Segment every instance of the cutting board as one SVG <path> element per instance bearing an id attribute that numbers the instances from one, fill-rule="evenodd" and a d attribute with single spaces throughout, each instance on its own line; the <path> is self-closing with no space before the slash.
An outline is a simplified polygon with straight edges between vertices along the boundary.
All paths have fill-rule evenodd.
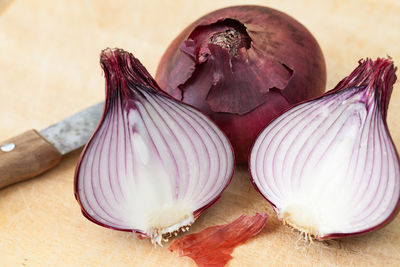
<path id="1" fill-rule="evenodd" d="M 396 64 L 400 66 L 400 0 L 383 0 L 323 1 L 314 0 L 294 1 L 289 0 L 273 1 L 208 0 L 196 1 L 176 0 L 172 1 L 68 0 L 53 1 L 37 0 L 22 0 L 0 2 L 0 141 L 32 128 L 41 129 L 104 98 L 104 80 L 99 64 L 99 52 L 106 47 L 120 47 L 134 53 L 154 75 L 159 59 L 170 42 L 185 26 L 207 12 L 230 5 L 249 3 L 266 5 L 288 13 L 304 24 L 318 40 L 325 55 L 328 74 L 327 89 L 331 88 L 354 68 L 360 58 L 390 55 Z M 73 176 L 80 150 L 66 156 L 56 168 L 34 179 L 0 190 L 0 266 L 196 266 L 190 258 L 180 258 L 165 247 L 153 246 L 149 240 L 138 240 L 134 234 L 110 230 L 91 223 L 83 217 L 73 194 Z M 213 225 L 227 223 L 244 213 L 269 212 L 270 218 L 260 234 L 234 250 L 230 266 L 400 266 L 400 216 L 385 228 L 366 235 L 336 241 L 304 243 L 299 233 L 280 223 L 271 208 L 250 184 L 248 170 L 238 167 L 231 183 L 218 202 L 203 214 L 191 228 L 192 233 Z M 396 82 L 389 109 L 388 122 L 395 144 L 400 148 L 400 83 Z"/>

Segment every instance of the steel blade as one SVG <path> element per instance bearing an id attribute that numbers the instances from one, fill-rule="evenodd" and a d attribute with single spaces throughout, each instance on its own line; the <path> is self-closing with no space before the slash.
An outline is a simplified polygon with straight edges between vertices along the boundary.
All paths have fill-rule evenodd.
<path id="1" fill-rule="evenodd" d="M 72 151 L 85 145 L 94 131 L 101 118 L 102 113 L 104 104 L 104 102 L 97 104 L 68 117 L 67 118 L 52 125 L 40 131 L 40 134 L 56 147 L 62 155 L 66 154 Z"/>

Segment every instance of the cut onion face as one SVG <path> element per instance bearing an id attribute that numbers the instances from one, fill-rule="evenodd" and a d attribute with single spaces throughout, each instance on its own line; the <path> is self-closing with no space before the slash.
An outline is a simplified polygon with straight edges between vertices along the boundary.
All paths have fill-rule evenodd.
<path id="1" fill-rule="evenodd" d="M 321 97 L 298 105 L 290 109 L 267 126 L 256 139 L 251 152 L 249 162 L 252 181 L 261 194 L 272 204 L 279 217 L 283 222 L 316 239 L 327 239 L 364 233 L 380 228 L 393 219 L 398 211 L 400 191 L 400 172 L 398 155 L 387 128 L 386 117 L 389 100 L 396 77 L 395 73 L 396 69 L 389 59 L 378 59 L 374 61 L 368 59 L 360 62 L 359 66 L 333 89 Z"/>
<path id="2" fill-rule="evenodd" d="M 150 238 L 158 243 L 181 230 L 185 230 L 204 210 L 215 202 L 229 183 L 233 174 L 234 162 L 233 153 L 229 142 L 225 136 L 213 122 L 200 112 L 186 104 L 180 103 L 161 92 L 152 77 L 132 54 L 124 51 L 107 49 L 101 54 L 101 63 L 106 77 L 106 98 L 103 117 L 97 129 L 83 151 L 75 173 L 75 194 L 85 216 L 93 222 L 112 229 L 136 232 Z"/>

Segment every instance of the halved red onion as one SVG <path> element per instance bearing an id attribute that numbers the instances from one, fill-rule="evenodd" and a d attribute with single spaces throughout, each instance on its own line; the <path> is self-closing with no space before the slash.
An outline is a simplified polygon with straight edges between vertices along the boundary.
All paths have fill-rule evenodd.
<path id="1" fill-rule="evenodd" d="M 103 117 L 97 129 L 83 151 L 75 173 L 75 194 L 85 216 L 90 220 L 98 224 L 112 229 L 137 232 L 160 244 L 162 240 L 179 231 L 187 229 L 202 212 L 216 201 L 229 183 L 233 174 L 234 162 L 233 154 L 229 141 L 214 123 L 199 111 L 185 104 L 178 102 L 160 91 L 159 87 L 139 61 L 130 53 L 120 50 L 105 49 L 101 55 L 101 63 L 106 79 L 106 98 Z"/>
<path id="2" fill-rule="evenodd" d="M 396 69 L 390 59 L 379 59 L 375 60 L 361 60 L 359 66 L 333 89 L 321 97 L 298 105 L 290 109 L 275 120 L 262 131 L 254 143 L 249 160 L 250 169 L 253 182 L 257 189 L 273 206 L 281 220 L 304 233 L 308 237 L 312 236 L 318 239 L 326 239 L 369 232 L 383 226 L 396 216 L 399 207 L 400 183 L 399 158 L 387 128 L 386 117 L 389 100 L 396 77 L 395 73 Z"/>

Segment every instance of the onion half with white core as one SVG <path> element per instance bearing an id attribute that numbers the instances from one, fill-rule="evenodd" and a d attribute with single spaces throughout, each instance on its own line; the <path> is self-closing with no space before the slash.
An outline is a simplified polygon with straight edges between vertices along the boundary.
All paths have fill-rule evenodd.
<path id="1" fill-rule="evenodd" d="M 378 59 L 374 61 L 368 59 L 359 61 L 359 66 L 333 89 L 320 97 L 293 107 L 276 119 L 261 132 L 254 143 L 250 156 L 249 165 L 253 183 L 258 190 L 273 206 L 280 220 L 304 233 L 306 238 L 327 239 L 370 232 L 383 226 L 396 216 L 399 208 L 400 184 L 399 157 L 387 128 L 386 117 L 389 100 L 396 77 L 395 73 L 396 69 L 390 59 Z"/>
<path id="2" fill-rule="evenodd" d="M 103 116 L 96 130 L 83 151 L 75 173 L 75 194 L 85 216 L 90 220 L 100 225 L 117 230 L 132 231 L 147 237 L 161 245 L 161 241 L 177 234 L 179 230 L 185 231 L 203 211 L 215 202 L 231 180 L 234 167 L 234 158 L 230 143 L 225 136 L 213 122 L 200 112 L 192 107 L 177 101 L 160 91 L 159 87 L 139 61 L 130 53 L 116 49 L 105 49 L 101 55 L 101 63 L 106 79 L 106 98 Z"/>

